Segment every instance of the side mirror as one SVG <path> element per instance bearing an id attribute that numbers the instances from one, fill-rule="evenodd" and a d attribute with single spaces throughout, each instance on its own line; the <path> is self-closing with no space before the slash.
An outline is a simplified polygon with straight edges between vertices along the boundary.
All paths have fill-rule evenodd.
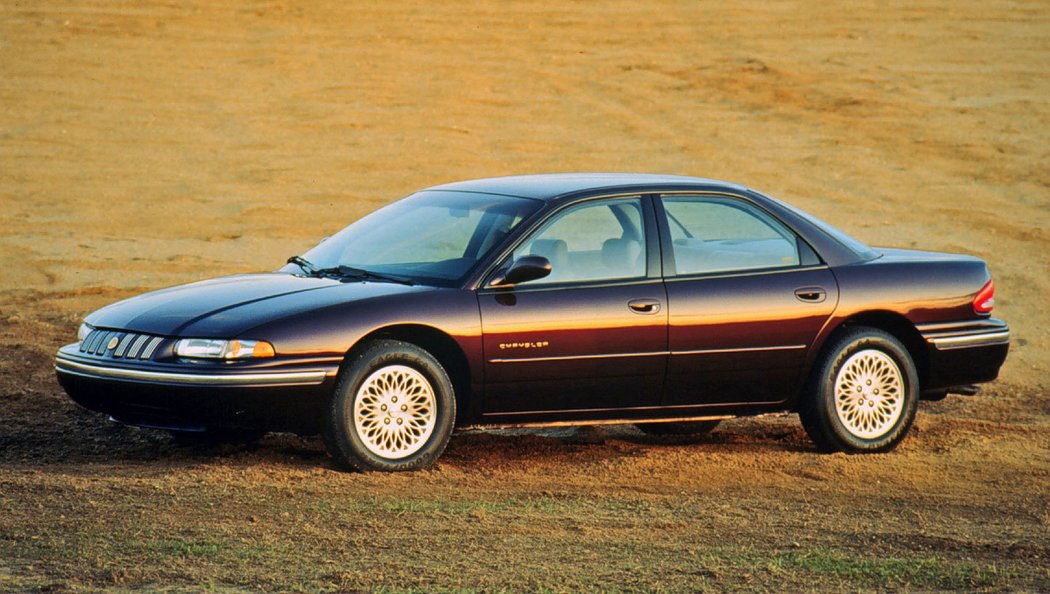
<path id="1" fill-rule="evenodd" d="M 522 257 L 515 261 L 505 273 L 497 276 L 490 282 L 490 286 L 509 286 L 546 277 L 550 274 L 552 269 L 550 261 L 546 257 L 532 255 Z"/>

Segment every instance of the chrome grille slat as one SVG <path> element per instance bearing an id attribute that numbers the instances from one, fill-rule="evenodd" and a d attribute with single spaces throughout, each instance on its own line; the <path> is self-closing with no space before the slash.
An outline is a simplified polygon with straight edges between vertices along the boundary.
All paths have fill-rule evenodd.
<path id="1" fill-rule="evenodd" d="M 127 354 L 127 358 L 137 358 L 140 351 L 142 347 L 148 339 L 148 335 L 138 335 L 135 339 L 132 345 Z"/>
<path id="2" fill-rule="evenodd" d="M 111 335 L 116 334 L 112 332 L 105 332 L 94 351 L 96 355 L 103 355 L 106 350 L 106 346 L 109 340 Z"/>
<path id="3" fill-rule="evenodd" d="M 80 352 L 93 352 L 93 346 L 95 342 L 99 337 L 100 331 L 96 330 L 92 330 L 86 338 L 82 342 L 80 348 Z"/>
<path id="4" fill-rule="evenodd" d="M 104 334 L 103 331 L 94 330 L 89 336 L 82 349 L 85 352 L 89 352 L 93 353 L 95 348 L 97 347 L 97 344 Z"/>
<path id="5" fill-rule="evenodd" d="M 115 330 L 101 330 L 95 329 L 80 343 L 79 351 L 89 355 L 104 357 L 108 355 L 115 358 L 148 360 L 153 356 L 160 345 L 164 341 L 164 337 L 160 336 Z M 109 344 L 114 338 L 118 339 L 118 343 L 112 350 L 108 348 Z"/>
<path id="6" fill-rule="evenodd" d="M 162 337 L 154 337 L 145 348 L 140 357 L 142 359 L 149 359 L 152 355 L 155 350 L 162 340 Z"/>
<path id="7" fill-rule="evenodd" d="M 113 354 L 113 356 L 118 358 L 123 357 L 128 347 L 132 341 L 135 335 L 131 333 L 128 333 L 121 339 L 118 345 Z"/>

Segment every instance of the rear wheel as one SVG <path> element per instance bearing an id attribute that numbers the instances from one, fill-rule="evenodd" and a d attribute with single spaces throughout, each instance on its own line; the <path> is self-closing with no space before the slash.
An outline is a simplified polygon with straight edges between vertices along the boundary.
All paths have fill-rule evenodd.
<path id="1" fill-rule="evenodd" d="M 895 337 L 883 331 L 864 326 L 850 330 L 835 340 L 818 363 L 800 409 L 800 418 L 811 439 L 824 451 L 880 452 L 894 449 L 906 435 L 916 416 L 919 398 L 917 375 L 914 364 L 907 350 Z"/>
<path id="2" fill-rule="evenodd" d="M 322 434 L 329 452 L 340 466 L 361 471 L 386 471 L 415 470 L 430 467 L 444 450 L 451 435 L 455 418 L 455 400 L 452 385 L 443 367 L 430 353 L 413 344 L 391 340 L 377 340 L 366 345 L 355 354 L 341 374 L 323 423 Z"/>
<path id="3" fill-rule="evenodd" d="M 720 420 L 706 420 L 704 421 L 670 422 L 658 423 L 637 423 L 636 427 L 644 433 L 656 436 L 670 436 L 701 435 L 709 433 L 717 427 L 721 422 Z"/>

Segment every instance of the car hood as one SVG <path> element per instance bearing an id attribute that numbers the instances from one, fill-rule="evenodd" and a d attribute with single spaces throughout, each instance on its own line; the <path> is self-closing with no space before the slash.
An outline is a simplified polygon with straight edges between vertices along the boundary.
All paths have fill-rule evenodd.
<path id="1" fill-rule="evenodd" d="M 95 327 L 119 329 L 169 336 L 221 337 L 234 338 L 246 330 L 268 322 L 305 311 L 360 300 L 428 289 L 424 287 L 381 282 L 343 282 L 334 279 L 305 277 L 284 273 L 266 273 L 229 276 L 155 291 L 112 304 L 89 315 L 85 322 Z"/>

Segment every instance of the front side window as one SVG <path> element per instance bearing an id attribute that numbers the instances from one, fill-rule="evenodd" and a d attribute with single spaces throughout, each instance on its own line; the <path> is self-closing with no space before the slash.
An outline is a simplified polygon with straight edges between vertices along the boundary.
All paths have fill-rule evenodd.
<path id="1" fill-rule="evenodd" d="M 763 211 L 744 201 L 725 197 L 705 196 L 672 196 L 662 200 L 672 241 L 675 274 L 683 275 L 799 266 L 801 260 L 798 241 L 795 234 Z"/>
<path id="2" fill-rule="evenodd" d="M 543 279 L 528 282 L 528 286 L 554 283 L 617 280 L 645 277 L 646 271 L 646 247 L 641 202 L 638 198 L 600 200 L 573 206 L 557 214 L 514 251 L 511 261 L 530 255 L 543 256 L 551 262 L 551 274 Z"/>
<path id="3" fill-rule="evenodd" d="M 454 285 L 460 281 L 526 217 L 543 205 L 537 200 L 472 193 L 427 190 L 421 192 L 377 210 L 347 227 L 305 254 L 305 258 L 319 268 L 346 266 L 441 285 Z"/>

